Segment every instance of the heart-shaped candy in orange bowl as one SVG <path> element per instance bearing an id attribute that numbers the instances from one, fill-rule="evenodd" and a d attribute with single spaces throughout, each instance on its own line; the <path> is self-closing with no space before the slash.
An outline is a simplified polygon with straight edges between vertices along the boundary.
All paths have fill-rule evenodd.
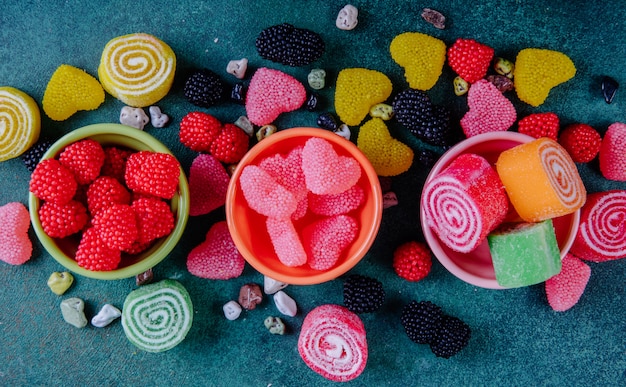
<path id="1" fill-rule="evenodd" d="M 347 272 L 357 264 L 366 254 L 376 238 L 382 218 L 382 194 L 378 176 L 371 163 L 355 144 L 330 131 L 317 128 L 293 128 L 282 130 L 262 140 L 251 148 L 238 165 L 232 176 L 227 193 L 226 206 L 226 219 L 234 242 L 246 261 L 259 272 L 275 280 L 291 284 L 317 284 L 332 280 Z M 285 157 L 296 148 L 305 146 L 310 139 L 322 139 L 329 143 L 338 157 L 350 157 L 356 161 L 361 170 L 360 176 L 356 183 L 364 192 L 363 201 L 359 207 L 346 214 L 355 220 L 359 227 L 353 240 L 342 252 L 333 266 L 325 270 L 316 270 L 307 264 L 291 267 L 280 261 L 270 237 L 267 226 L 269 218 L 252 209 L 248 203 L 241 184 L 242 172 L 249 166 L 259 166 L 262 162 L 279 154 Z M 303 217 L 292 221 L 296 229 L 301 231 L 306 225 L 322 219 L 323 215 L 316 215 L 309 209 Z M 299 239 L 304 240 L 302 232 Z M 282 206 L 278 201 L 275 206 Z"/>

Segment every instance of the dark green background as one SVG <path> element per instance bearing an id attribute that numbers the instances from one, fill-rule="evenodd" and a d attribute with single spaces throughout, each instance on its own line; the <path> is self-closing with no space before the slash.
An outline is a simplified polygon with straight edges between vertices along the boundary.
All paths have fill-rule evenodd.
<path id="1" fill-rule="evenodd" d="M 335 28 L 336 13 L 347 3 L 338 1 L 104 1 L 14 1 L 0 9 L 0 85 L 20 88 L 40 103 L 49 77 L 60 64 L 71 64 L 96 76 L 101 52 L 108 39 L 132 32 L 150 32 L 168 43 L 177 54 L 178 72 L 172 92 L 158 104 L 174 121 L 165 129 L 146 129 L 170 147 L 187 170 L 195 154 L 178 143 L 178 122 L 188 111 L 204 110 L 227 123 L 246 113 L 243 107 L 229 102 L 209 109 L 198 109 L 183 99 L 181 85 L 189 68 L 206 67 L 221 74 L 231 86 L 237 80 L 224 71 L 229 60 L 248 57 L 251 70 L 263 66 L 280 69 L 305 82 L 310 68 L 325 68 L 328 86 L 320 93 L 322 104 L 320 112 L 299 111 L 283 115 L 275 122 L 280 129 L 296 126 L 315 126 L 318 113 L 333 110 L 334 79 L 341 68 L 365 67 L 385 72 L 394 83 L 394 94 L 406 88 L 402 70 L 391 59 L 387 48 L 395 35 L 408 31 L 424 32 L 451 44 L 459 37 L 475 39 L 494 48 L 497 54 L 513 60 L 518 51 L 529 46 L 564 51 L 579 69 L 575 78 L 553 90 L 545 104 L 535 109 L 518 101 L 513 93 L 506 94 L 515 104 L 519 118 L 534 112 L 551 111 L 558 114 L 563 125 L 575 122 L 588 123 L 603 133 L 612 122 L 626 122 L 626 97 L 621 89 L 612 104 L 605 104 L 600 91 L 600 78 L 607 74 L 626 84 L 625 30 L 626 8 L 623 1 L 492 1 L 479 3 L 466 1 L 353 1 L 360 11 L 358 28 L 349 32 Z M 388 299 L 379 312 L 361 315 L 368 334 L 369 358 L 365 372 L 350 385 L 626 385 L 626 260 L 590 265 L 593 272 L 585 293 L 576 307 L 564 313 L 554 312 L 547 303 L 543 285 L 503 291 L 483 289 L 461 282 L 435 261 L 430 276 L 416 284 L 398 279 L 391 266 L 392 252 L 401 242 L 421 238 L 417 205 L 426 170 L 416 161 L 410 171 L 392 180 L 401 205 L 385 210 L 380 233 L 369 254 L 351 271 L 379 278 L 384 284 Z M 300 306 L 297 317 L 283 317 L 291 332 L 284 336 L 271 336 L 262 323 L 268 315 L 279 315 L 271 299 L 232 322 L 222 317 L 222 304 L 237 297 L 239 287 L 248 282 L 262 283 L 263 277 L 247 265 L 243 277 L 228 281 L 210 281 L 190 276 L 185 267 L 186 254 L 202 240 L 211 223 L 224 218 L 223 209 L 206 216 L 191 218 L 182 240 L 166 261 L 154 268 L 156 279 L 175 278 L 188 288 L 195 306 L 194 323 L 186 340 L 168 352 L 157 354 L 141 352 L 126 340 L 119 320 L 105 328 L 74 328 L 62 320 L 59 304 L 67 296 L 85 299 L 89 319 L 107 302 L 121 308 L 126 295 L 136 287 L 134 278 L 109 282 L 77 277 L 74 286 L 61 298 L 50 291 L 45 283 L 52 272 L 64 269 L 42 249 L 31 229 L 34 251 L 32 259 L 23 266 L 0 265 L 0 385 L 203 385 L 288 386 L 332 384 L 310 370 L 297 355 L 297 336 L 305 314 L 322 303 L 342 303 L 342 279 L 315 286 L 290 286 L 286 290 Z M 431 300 L 469 324 L 473 332 L 469 346 L 450 360 L 436 358 L 427 346 L 414 344 L 405 335 L 399 319 L 402 306 L 413 300 Z M 321 60 L 301 68 L 288 68 L 259 58 L 253 43 L 261 29 L 285 22 L 313 30 L 322 35 L 328 48 Z M 55 139 L 72 130 L 91 123 L 117 122 L 123 103 L 109 96 L 97 111 L 77 113 L 65 122 L 52 122 L 44 114 L 42 135 Z M 29 174 L 19 158 L 0 163 L 0 205 L 12 201 L 27 202 Z M 435 103 L 449 106 L 457 120 L 465 110 L 465 100 L 452 94 L 452 73 L 447 66 L 437 85 L 428 92 Z M 579 167 L 589 193 L 614 188 L 626 189 L 626 184 L 603 180 L 595 162 Z M 447 28 L 441 32 L 423 21 L 420 16 L 423 7 L 435 8 L 448 16 Z M 391 122 L 391 133 L 417 150 L 429 147 L 411 137 L 404 129 Z"/>

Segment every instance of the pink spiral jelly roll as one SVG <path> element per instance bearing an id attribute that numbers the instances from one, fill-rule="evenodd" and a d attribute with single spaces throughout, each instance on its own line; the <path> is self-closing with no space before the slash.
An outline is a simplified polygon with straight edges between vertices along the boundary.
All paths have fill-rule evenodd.
<path id="1" fill-rule="evenodd" d="M 555 141 L 544 137 L 524 144 L 518 145 L 501 153 L 496 163 L 496 168 L 512 204 L 520 217 L 526 222 L 536 222 L 573 213 L 582 207 L 586 199 L 586 191 L 575 164 L 565 149 Z"/>
<path id="2" fill-rule="evenodd" d="M 458 252 L 465 253 L 472 251 L 485 240 L 487 234 L 496 228 L 504 219 L 508 211 L 508 200 L 503 186 L 496 172 L 486 159 L 478 155 L 469 153 L 461 155 L 451 162 L 449 166 L 431 180 L 426 183 L 421 200 L 421 204 L 428 224 L 446 246 Z"/>
<path id="3" fill-rule="evenodd" d="M 595 262 L 603 262 L 626 257 L 626 190 L 611 190 L 607 191 L 589 194 L 586 203 L 582 208 L 579 228 L 570 252 L 579 258 Z"/>

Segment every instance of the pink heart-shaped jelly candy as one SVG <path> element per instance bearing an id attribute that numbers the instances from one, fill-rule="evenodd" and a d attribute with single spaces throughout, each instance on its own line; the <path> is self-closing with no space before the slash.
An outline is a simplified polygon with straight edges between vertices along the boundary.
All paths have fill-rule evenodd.
<path id="1" fill-rule="evenodd" d="M 189 215 L 194 216 L 207 214 L 220 207 L 225 204 L 227 190 L 230 179 L 230 177 L 222 164 L 216 158 L 209 154 L 199 154 L 193 161 L 190 168 L 189 177 L 189 182 L 190 204 Z"/>
<path id="2" fill-rule="evenodd" d="M 293 193 L 298 200 L 307 195 L 307 191 L 304 173 L 302 169 L 302 156 L 303 146 L 294 147 L 287 155 L 276 154 L 265 158 L 258 165 L 271 175 L 275 180 Z"/>
<path id="3" fill-rule="evenodd" d="M 191 274 L 202 278 L 226 280 L 239 277 L 243 272 L 245 265 L 245 261 L 243 257 L 237 249 L 230 235 L 226 221 L 219 221 L 212 226 L 207 233 L 205 241 L 192 249 L 187 258 L 187 266 L 188 270 Z"/>
<path id="4" fill-rule="evenodd" d="M 21 265 L 30 259 L 32 254 L 32 243 L 28 236 L 28 230 L 30 226 L 30 221 L 29 212 L 23 204 L 18 202 L 11 202 L 0 207 L 0 260 L 13 265 Z"/>
<path id="5" fill-rule="evenodd" d="M 259 68 L 254 74 L 251 79 L 246 96 L 245 106 L 248 118 L 253 123 L 260 126 L 266 125 L 271 123 L 282 113 L 293 111 L 301 107 L 306 99 L 306 90 L 302 84 L 295 78 L 287 74 L 277 70 L 266 68 Z"/>
<path id="6" fill-rule="evenodd" d="M 511 102 L 488 80 L 482 79 L 471 85 L 467 99 L 469 110 L 463 117 L 460 122 L 463 131 L 468 138 L 475 135 L 495 131 L 505 131 L 513 125 L 517 118 L 516 110 Z"/>
<path id="7" fill-rule="evenodd" d="M 326 270 L 332 268 L 338 261 L 346 248 L 353 242 L 357 235 L 358 229 L 358 224 L 356 220 L 350 216 L 346 215 L 339 215 L 331 217 L 324 218 L 308 225 L 303 229 L 302 236 L 302 243 L 307 253 L 309 266 L 316 270 Z"/>
<path id="8" fill-rule="evenodd" d="M 306 141 L 302 154 L 302 167 L 304 174 L 307 188 L 316 195 L 339 194 L 349 189 L 358 181 L 361 176 L 361 168 L 356 159 L 348 156 L 341 156 L 336 153 L 331 143 L 325 139 L 314 137 Z"/>
<path id="9" fill-rule="evenodd" d="M 278 218 L 286 218 L 292 216 L 298 205 L 298 201 L 294 195 L 289 190 L 279 183 L 267 172 L 261 167 L 254 165 L 247 165 L 242 171 L 239 180 L 244 197 L 250 208 L 263 215 Z"/>

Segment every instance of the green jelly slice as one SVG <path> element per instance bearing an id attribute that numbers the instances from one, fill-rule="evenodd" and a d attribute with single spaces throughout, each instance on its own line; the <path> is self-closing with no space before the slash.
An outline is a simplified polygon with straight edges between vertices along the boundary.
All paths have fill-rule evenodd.
<path id="1" fill-rule="evenodd" d="M 495 272 L 496 280 L 501 287 L 511 288 L 527 286 L 542 282 L 559 273 L 561 269 L 560 251 L 557 242 L 554 228 L 551 218 L 541 222 L 533 223 L 519 223 L 503 225 L 487 236 Z"/>

